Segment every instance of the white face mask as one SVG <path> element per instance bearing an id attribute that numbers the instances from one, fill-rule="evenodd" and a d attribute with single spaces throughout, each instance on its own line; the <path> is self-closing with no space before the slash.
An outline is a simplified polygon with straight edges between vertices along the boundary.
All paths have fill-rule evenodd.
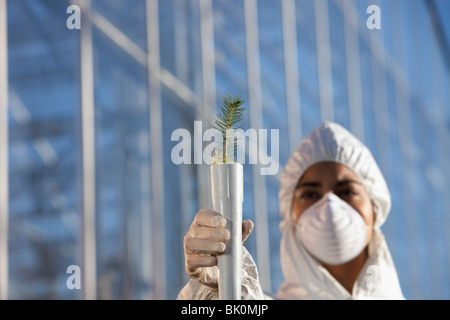
<path id="1" fill-rule="evenodd" d="M 331 265 L 337 265 L 345 263 L 353 259 L 361 253 L 365 246 L 367 234 L 367 227 L 363 218 L 353 207 L 333 193 L 327 193 L 317 202 L 303 212 L 298 220 L 295 233 L 302 243 L 310 253 L 322 262 Z"/>

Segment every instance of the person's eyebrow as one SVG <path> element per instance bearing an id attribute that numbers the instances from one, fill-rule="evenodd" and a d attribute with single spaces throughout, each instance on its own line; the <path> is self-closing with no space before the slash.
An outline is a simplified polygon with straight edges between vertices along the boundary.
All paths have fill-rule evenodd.
<path id="1" fill-rule="evenodd" d="M 321 187 L 321 183 L 317 181 L 308 181 L 300 183 L 299 183 L 296 188 L 297 189 L 304 187 L 310 187 L 317 188 Z M 345 180 L 341 180 L 336 183 L 336 187 L 348 185 L 348 184 L 355 183 L 361 185 L 362 185 L 362 183 L 356 180 L 348 179 L 343 179 Z"/>
<path id="2" fill-rule="evenodd" d="M 311 182 L 304 182 L 300 183 L 297 185 L 297 189 L 303 187 L 320 187 L 322 183 L 314 181 L 309 181 Z"/>
<path id="3" fill-rule="evenodd" d="M 357 184 L 362 185 L 362 183 L 356 180 L 348 179 L 344 179 L 346 180 L 341 180 L 336 183 L 337 188 L 339 186 L 347 185 L 352 183 L 356 183 Z"/>

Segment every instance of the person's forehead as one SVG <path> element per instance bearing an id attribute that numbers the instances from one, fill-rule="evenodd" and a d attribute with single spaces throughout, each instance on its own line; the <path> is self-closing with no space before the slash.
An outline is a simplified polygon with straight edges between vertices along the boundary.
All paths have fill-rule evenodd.
<path id="1" fill-rule="evenodd" d="M 355 174 L 353 170 L 342 164 L 334 162 L 321 162 L 313 165 L 307 169 L 302 177 L 299 182 L 310 181 L 337 181 L 345 179 L 349 179 L 354 180 L 360 182 L 359 177 Z"/>

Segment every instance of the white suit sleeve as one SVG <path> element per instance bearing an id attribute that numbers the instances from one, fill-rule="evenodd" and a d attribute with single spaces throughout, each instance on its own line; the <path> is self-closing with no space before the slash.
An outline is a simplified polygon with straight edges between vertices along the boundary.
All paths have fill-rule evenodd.
<path id="1" fill-rule="evenodd" d="M 242 300 L 260 300 L 267 299 L 266 295 L 263 292 L 259 282 L 259 278 L 256 265 L 249 252 L 243 246 L 242 265 L 242 285 L 241 290 Z M 218 290 L 203 285 L 196 280 L 190 280 L 180 292 L 177 298 L 179 300 L 217 300 L 219 297 Z"/>

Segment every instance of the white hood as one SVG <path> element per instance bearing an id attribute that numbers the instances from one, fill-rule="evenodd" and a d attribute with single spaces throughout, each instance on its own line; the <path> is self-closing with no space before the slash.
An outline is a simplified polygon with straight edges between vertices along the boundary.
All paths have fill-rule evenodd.
<path id="1" fill-rule="evenodd" d="M 385 181 L 370 151 L 363 144 L 344 128 L 334 123 L 326 122 L 308 135 L 300 144 L 290 157 L 281 175 L 279 197 L 281 214 L 283 218 L 280 228 L 282 232 L 281 250 L 280 254 L 282 268 L 285 279 L 276 298 L 287 299 L 404 299 L 398 280 L 397 274 L 390 253 L 383 235 L 379 228 L 385 221 L 390 210 L 391 204 L 390 194 Z M 354 286 L 352 295 L 340 285 L 318 261 L 308 253 L 302 244 L 294 235 L 294 225 L 291 219 L 291 209 L 293 194 L 298 181 L 309 167 L 316 163 L 328 161 L 344 164 L 355 172 L 361 180 L 374 204 L 374 208 L 376 216 L 375 225 L 376 229 L 369 247 L 369 257 Z"/>

